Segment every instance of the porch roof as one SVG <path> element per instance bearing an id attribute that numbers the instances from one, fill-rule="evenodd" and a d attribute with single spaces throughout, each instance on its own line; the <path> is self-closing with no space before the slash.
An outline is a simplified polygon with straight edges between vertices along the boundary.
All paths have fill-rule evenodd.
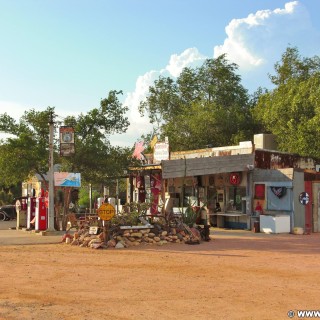
<path id="1" fill-rule="evenodd" d="M 166 179 L 169 178 L 174 178 L 190 176 L 198 176 L 222 173 L 235 172 L 248 171 L 249 166 L 254 166 L 254 153 L 250 154 L 245 154 L 225 156 L 221 156 L 209 157 L 186 159 L 168 160 L 164 160 L 161 162 L 162 168 L 162 178 Z"/>

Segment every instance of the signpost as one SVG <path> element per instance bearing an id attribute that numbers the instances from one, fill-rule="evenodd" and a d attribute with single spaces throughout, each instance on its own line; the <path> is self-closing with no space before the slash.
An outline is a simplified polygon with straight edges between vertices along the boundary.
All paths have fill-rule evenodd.
<path id="1" fill-rule="evenodd" d="M 99 216 L 101 220 L 108 221 L 112 219 L 114 217 L 115 213 L 115 207 L 108 203 L 104 203 L 99 207 L 98 212 L 98 216 Z"/>
<path id="2" fill-rule="evenodd" d="M 109 221 L 114 217 L 115 213 L 115 207 L 108 203 L 103 203 L 99 208 L 97 211 L 99 216 L 102 221 L 103 219 L 104 233 L 104 241 L 105 245 L 107 243 L 108 235 L 108 230 L 109 222 L 107 225 L 106 221 Z"/>

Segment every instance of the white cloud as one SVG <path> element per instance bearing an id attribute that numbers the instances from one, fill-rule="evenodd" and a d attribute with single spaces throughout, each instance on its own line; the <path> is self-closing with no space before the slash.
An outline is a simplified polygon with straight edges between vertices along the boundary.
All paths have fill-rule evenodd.
<path id="1" fill-rule="evenodd" d="M 238 64 L 243 83 L 249 90 L 255 90 L 259 86 L 271 87 L 271 83 L 268 79 L 268 73 L 273 73 L 275 63 L 280 60 L 282 55 L 288 46 L 296 46 L 299 50 L 302 56 L 312 56 L 319 53 L 319 45 L 320 37 L 319 32 L 313 28 L 309 14 L 304 6 L 298 1 L 293 1 L 285 4 L 284 8 L 277 8 L 273 10 L 262 10 L 249 14 L 246 18 L 240 19 L 233 19 L 226 28 L 227 37 L 222 45 L 214 46 L 214 58 L 226 52 L 228 61 Z"/>
<path id="2" fill-rule="evenodd" d="M 304 6 L 297 1 L 287 3 L 283 9 L 278 8 L 274 10 L 261 10 L 242 19 L 233 19 L 226 28 L 227 37 L 222 45 L 214 46 L 214 58 L 225 52 L 229 60 L 238 64 L 242 71 L 248 71 L 272 62 L 272 64 L 279 60 L 286 47 L 290 45 L 296 46 L 300 49 L 313 46 L 314 42 L 319 36 L 312 28 L 312 26 L 309 15 Z"/>
<path id="3" fill-rule="evenodd" d="M 319 53 L 320 33 L 314 30 L 308 13 L 304 6 L 298 1 L 293 1 L 285 4 L 284 8 L 277 8 L 273 10 L 262 10 L 250 14 L 242 19 L 233 19 L 226 27 L 226 38 L 223 44 L 214 47 L 214 58 L 226 52 L 228 61 L 238 64 L 243 85 L 252 92 L 260 86 L 272 87 L 267 74 L 273 73 L 275 63 L 280 60 L 283 53 L 288 46 L 297 46 L 302 56 L 311 56 Z M 206 57 L 199 52 L 197 48 L 188 48 L 180 54 L 172 54 L 167 65 L 161 70 L 148 72 L 138 78 L 134 92 L 128 93 L 125 104 L 131 109 L 128 115 L 131 125 L 126 134 L 115 137 L 115 144 L 122 145 L 133 145 L 142 134 L 150 132 L 152 127 L 147 116 L 141 118 L 138 112 L 138 105 L 146 96 L 149 88 L 160 75 L 176 78 L 185 67 L 201 65 Z"/>
<path id="4" fill-rule="evenodd" d="M 171 55 L 169 62 L 165 69 L 174 77 L 178 77 L 181 72 L 183 68 L 193 66 L 204 60 L 205 58 L 206 57 L 201 54 L 200 54 L 197 48 L 191 48 L 187 49 L 179 55 L 175 54 Z"/>
<path id="5" fill-rule="evenodd" d="M 144 100 L 147 95 L 149 88 L 153 83 L 159 76 L 161 72 L 155 71 L 146 72 L 143 76 L 139 76 L 136 83 L 135 91 L 128 93 L 123 104 L 129 108 L 127 115 L 130 125 L 128 129 L 125 134 L 118 134 L 111 136 L 111 142 L 113 145 L 124 146 L 133 146 L 139 137 L 143 134 L 149 133 L 152 129 L 152 125 L 149 123 L 149 119 L 147 116 L 141 117 L 138 109 L 140 102 Z"/>
<path id="6" fill-rule="evenodd" d="M 145 99 L 149 91 L 149 87 L 153 85 L 155 80 L 159 78 L 159 76 L 169 76 L 174 78 L 178 76 L 185 67 L 194 66 L 201 63 L 206 58 L 195 48 L 189 48 L 182 52 L 180 55 L 176 54 L 171 55 L 168 65 L 161 70 L 157 71 L 154 70 L 146 73 L 142 76 L 139 76 L 136 82 L 135 91 L 127 94 L 124 104 L 129 107 L 129 111 L 127 115 L 130 123 L 130 126 L 125 134 L 118 135 L 114 135 L 110 138 L 113 145 L 126 146 L 133 146 L 136 141 L 144 134 L 151 132 L 153 127 L 149 122 L 148 116 L 141 117 L 138 109 L 140 102 Z"/>

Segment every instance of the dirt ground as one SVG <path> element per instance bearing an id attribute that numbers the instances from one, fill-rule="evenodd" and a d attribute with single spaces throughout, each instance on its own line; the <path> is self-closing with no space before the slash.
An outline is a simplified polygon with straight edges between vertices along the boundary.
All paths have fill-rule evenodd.
<path id="1" fill-rule="evenodd" d="M 199 245 L 169 244 L 162 246 L 148 245 L 125 249 L 94 249 L 75 247 L 65 243 L 37 245 L 0 246 L 0 275 L 1 279 L 0 304 L 0 319 L 10 320 L 15 319 L 45 319 L 49 320 L 66 319 L 205 319 L 288 319 L 287 312 L 293 310 L 297 319 L 297 311 L 306 309 L 319 310 L 320 266 L 320 234 L 304 235 L 269 235 L 240 231 L 224 231 L 212 230 L 212 242 L 204 242 Z"/>

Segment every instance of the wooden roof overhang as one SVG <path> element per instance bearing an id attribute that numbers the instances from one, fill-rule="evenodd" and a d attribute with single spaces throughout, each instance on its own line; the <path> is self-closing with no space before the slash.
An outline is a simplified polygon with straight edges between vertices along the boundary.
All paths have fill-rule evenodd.
<path id="1" fill-rule="evenodd" d="M 169 160 L 162 161 L 162 178 L 166 179 L 171 178 L 176 178 L 190 176 L 198 176 L 214 174 L 234 172 L 238 172 L 247 171 L 254 166 L 254 154 L 245 154 L 225 156 L 206 157 L 200 158 Z"/>

